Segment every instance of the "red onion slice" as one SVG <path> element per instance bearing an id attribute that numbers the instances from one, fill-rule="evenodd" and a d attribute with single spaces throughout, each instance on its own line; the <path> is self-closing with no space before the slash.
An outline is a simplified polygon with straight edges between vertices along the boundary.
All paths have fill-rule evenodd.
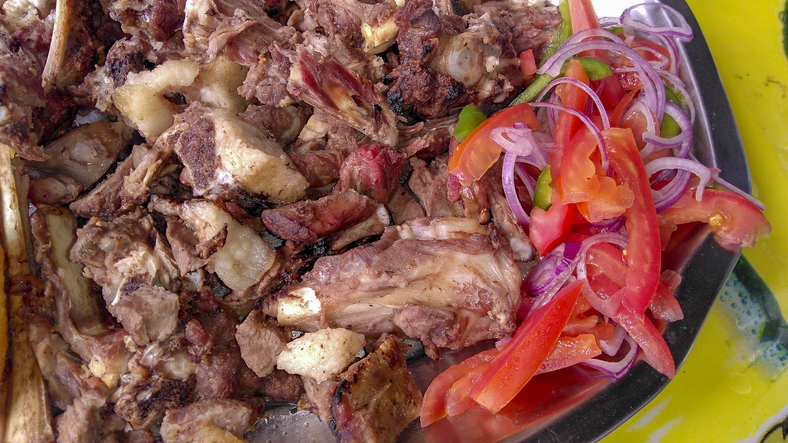
<path id="1" fill-rule="evenodd" d="M 627 345 L 622 344 L 617 354 L 611 358 L 606 358 L 599 356 L 579 363 L 599 370 L 608 375 L 612 376 L 617 380 L 623 378 L 629 371 L 635 363 L 639 347 L 631 337 L 625 334 L 624 341 Z"/>
<path id="2" fill-rule="evenodd" d="M 565 77 L 561 77 L 550 82 L 534 101 L 537 102 L 541 102 L 546 95 L 557 86 L 561 84 L 570 84 L 579 88 L 584 91 L 596 106 L 600 113 L 600 116 L 602 121 L 603 129 L 610 129 L 610 124 L 608 114 L 601 100 L 594 90 L 583 82 L 573 78 Z"/>
<path id="3" fill-rule="evenodd" d="M 639 54 L 628 46 L 617 36 L 603 29 L 595 28 L 576 33 L 566 40 L 558 49 L 536 72 L 540 74 L 546 73 L 554 77 L 558 76 L 565 61 L 579 53 L 591 50 L 599 50 L 608 51 L 628 58 L 638 73 L 643 87 L 646 103 L 650 109 L 654 109 L 660 121 L 664 112 L 665 96 L 664 86 L 658 72 Z M 597 40 L 583 41 L 588 38 L 605 38 L 609 40 Z"/>
<path id="4" fill-rule="evenodd" d="M 511 210 L 520 223 L 526 227 L 530 226 L 530 217 L 523 208 L 516 190 L 514 176 L 514 168 L 516 156 L 513 152 L 507 151 L 504 156 L 502 167 L 502 182 L 504 193 Z"/>
<path id="5" fill-rule="evenodd" d="M 624 328 L 618 325 L 616 325 L 614 329 L 613 335 L 610 340 L 599 340 L 599 345 L 603 353 L 609 356 L 615 356 L 618 352 L 622 343 L 624 342 L 625 338 L 628 334 Z"/>
<path id="6" fill-rule="evenodd" d="M 714 180 L 715 182 L 727 190 L 735 193 L 743 197 L 752 203 L 762 211 L 765 210 L 765 205 L 759 200 L 728 182 L 717 176 Z"/>
<path id="7" fill-rule="evenodd" d="M 654 34 L 668 36 L 688 41 L 693 38 L 693 32 L 686 20 L 680 13 L 671 7 L 661 3 L 643 3 L 625 9 L 620 18 L 621 24 L 636 30 Z M 650 8 L 656 8 L 662 10 L 656 12 L 665 12 L 670 16 L 669 21 L 674 22 L 678 22 L 678 26 L 660 27 L 652 26 L 636 20 L 632 16 L 633 11 L 641 7 Z M 651 11 L 649 16 L 654 16 L 655 12 Z"/>
<path id="8" fill-rule="evenodd" d="M 552 298 L 568 280 L 577 265 L 581 242 L 566 242 L 557 246 L 535 266 L 525 280 L 525 291 L 536 298 L 531 310 L 537 309 L 549 302 Z"/>
<path id="9" fill-rule="evenodd" d="M 534 107 L 541 107 L 551 109 L 555 109 L 572 114 L 577 117 L 587 126 L 598 143 L 598 147 L 600 152 L 602 168 L 604 171 L 608 171 L 609 163 L 606 144 L 602 136 L 601 132 L 591 120 L 588 116 L 577 110 L 561 105 L 546 102 L 530 103 Z"/>
<path id="10" fill-rule="evenodd" d="M 579 281 L 587 278 L 587 272 L 586 261 L 588 250 L 593 246 L 600 243 L 611 243 L 623 249 L 628 245 L 628 237 L 622 234 L 609 232 L 611 233 L 600 233 L 587 238 L 582 242 L 579 254 L 579 258 L 576 269 L 576 274 Z"/>
<path id="11" fill-rule="evenodd" d="M 713 179 L 713 173 L 708 167 L 694 160 L 671 157 L 662 157 L 651 161 L 645 165 L 646 174 L 650 177 L 659 171 L 666 170 L 682 170 L 687 171 L 698 176 L 700 180 L 696 194 L 696 199 L 700 202 L 705 186 Z M 654 194 L 655 204 L 659 209 L 660 204 L 657 204 L 658 199 L 663 197 L 661 190 L 652 190 L 652 194 Z M 684 187 L 679 191 L 679 197 L 684 192 Z"/>

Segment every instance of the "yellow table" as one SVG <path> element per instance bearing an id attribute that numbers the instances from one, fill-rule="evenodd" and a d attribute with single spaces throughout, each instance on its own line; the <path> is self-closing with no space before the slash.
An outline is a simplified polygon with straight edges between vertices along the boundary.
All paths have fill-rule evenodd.
<path id="1" fill-rule="evenodd" d="M 744 253 L 772 290 L 783 312 L 788 314 L 788 205 L 784 201 L 788 187 L 788 61 L 783 51 L 783 28 L 781 14 L 786 5 L 783 0 L 687 0 L 699 23 L 713 55 L 731 103 L 748 159 L 755 196 L 765 203 L 767 216 L 773 227 L 772 235 L 759 240 L 757 247 Z M 718 301 L 689 356 L 675 378 L 655 400 L 606 438 L 603 443 L 632 442 L 784 442 L 781 423 L 788 424 L 788 371 L 770 371 L 757 364 L 758 352 L 748 348 L 747 332 L 737 328 L 735 320 L 723 302 Z"/>

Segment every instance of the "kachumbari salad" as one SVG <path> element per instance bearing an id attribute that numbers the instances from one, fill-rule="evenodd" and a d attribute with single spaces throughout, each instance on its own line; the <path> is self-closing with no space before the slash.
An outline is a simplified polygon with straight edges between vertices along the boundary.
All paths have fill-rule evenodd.
<path id="1" fill-rule="evenodd" d="M 679 74 L 681 63 L 677 41 L 688 41 L 694 36 L 684 17 L 670 7 L 655 2 L 627 8 L 618 19 L 598 19 L 589 0 L 565 0 L 559 3 L 564 22 L 539 65 L 530 50 L 520 54 L 521 72 L 533 82 L 510 106 L 488 117 L 471 104 L 463 110 L 454 136 L 462 141 L 452 150 L 448 168 L 451 179 L 466 187 L 481 179 L 502 157 L 502 185 L 511 210 L 527 232 L 541 259 L 524 281 L 523 303 L 517 315 L 522 319 L 514 336 L 447 369 L 432 381 L 424 396 L 420 422 L 424 427 L 445 416 L 456 416 L 476 404 L 497 413 L 537 374 L 582 363 L 619 379 L 630 370 L 639 354 L 655 369 L 671 379 L 675 374 L 674 360 L 657 326 L 684 318 L 673 292 L 682 280 L 678 273 L 662 267 L 661 252 L 679 226 L 697 222 L 707 223 L 720 245 L 753 247 L 758 235 L 768 234 L 771 228 L 758 201 L 729 185 L 692 156 L 695 110 Z M 635 20 L 633 11 L 647 7 L 669 16 L 679 26 L 656 28 Z"/>

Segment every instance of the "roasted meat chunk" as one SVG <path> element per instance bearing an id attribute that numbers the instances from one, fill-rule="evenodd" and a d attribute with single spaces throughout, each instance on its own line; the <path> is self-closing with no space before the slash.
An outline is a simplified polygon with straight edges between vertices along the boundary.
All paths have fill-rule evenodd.
<path id="1" fill-rule="evenodd" d="M 264 211 L 262 215 L 262 220 L 268 230 L 285 240 L 312 243 L 328 235 L 345 229 L 373 215 L 381 205 L 352 189 L 348 189 L 322 198 L 318 200 L 306 200 Z"/>
<path id="2" fill-rule="evenodd" d="M 214 441 L 231 442 L 240 441 L 250 422 L 252 415 L 251 407 L 244 403 L 237 400 L 221 399 L 211 399 L 198 401 L 182 408 L 168 410 L 161 427 L 161 435 L 164 443 L 183 443 L 199 441 Z"/>
<path id="3" fill-rule="evenodd" d="M 421 340 L 430 354 L 436 357 L 438 348 L 446 347 L 456 349 L 487 339 L 500 339 L 512 333 L 515 326 L 515 315 L 520 303 L 520 271 L 512 257 L 511 251 L 493 226 L 480 225 L 476 220 L 462 218 L 418 219 L 387 229 L 379 240 L 338 255 L 320 258 L 301 283 L 288 286 L 269 309 L 281 324 L 311 331 L 327 327 L 341 327 L 371 335 L 393 332 Z"/>
<path id="4" fill-rule="evenodd" d="M 422 395 L 408 372 L 404 356 L 405 345 L 390 335 L 382 340 L 378 348 L 366 357 L 352 365 L 338 377 L 338 385 L 333 396 L 331 409 L 337 432 L 342 443 L 359 442 L 395 442 L 400 432 L 412 421 L 418 417 L 421 409 Z"/>

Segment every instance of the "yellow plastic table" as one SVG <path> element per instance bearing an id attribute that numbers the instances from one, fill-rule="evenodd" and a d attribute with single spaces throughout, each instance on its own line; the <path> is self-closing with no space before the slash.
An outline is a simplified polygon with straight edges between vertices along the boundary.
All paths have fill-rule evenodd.
<path id="1" fill-rule="evenodd" d="M 730 293 L 717 301 L 694 347 L 673 381 L 645 408 L 604 439 L 602 443 L 635 442 L 783 442 L 788 428 L 788 362 L 778 359 L 781 349 L 768 348 L 774 344 L 760 338 L 731 306 L 735 306 L 735 288 L 726 288 Z M 788 60 L 783 49 L 783 12 L 788 4 L 781 0 L 687 0 L 700 25 L 712 53 L 733 109 L 749 163 L 754 195 L 766 205 L 766 215 L 772 225 L 772 235 L 759 240 L 756 248 L 744 251 L 744 255 L 770 288 L 782 313 L 788 313 L 788 204 L 785 200 L 788 196 Z M 769 314 L 779 316 L 777 305 L 768 308 Z"/>

